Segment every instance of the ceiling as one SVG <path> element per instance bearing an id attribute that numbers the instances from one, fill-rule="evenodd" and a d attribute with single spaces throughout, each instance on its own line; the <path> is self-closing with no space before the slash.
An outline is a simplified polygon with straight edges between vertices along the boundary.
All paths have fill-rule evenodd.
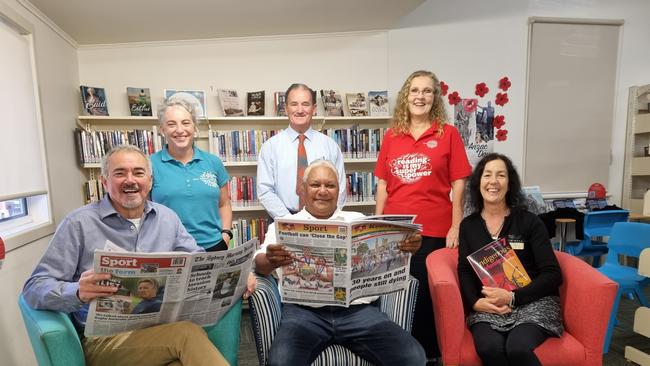
<path id="1" fill-rule="evenodd" d="M 32 5 L 49 18 L 79 45 L 109 44 L 120 43 L 241 37 L 377 30 L 389 29 L 404 16 L 414 11 L 425 0 L 182 0 L 18 0 L 28 7 Z"/>

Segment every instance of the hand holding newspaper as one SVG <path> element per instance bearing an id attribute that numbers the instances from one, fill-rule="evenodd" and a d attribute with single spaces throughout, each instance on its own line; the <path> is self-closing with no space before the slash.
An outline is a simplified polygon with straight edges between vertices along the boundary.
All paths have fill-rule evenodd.
<path id="1" fill-rule="evenodd" d="M 99 273 L 111 273 L 110 285 L 118 287 L 118 291 L 111 296 L 99 298 L 91 302 L 85 329 L 85 336 L 104 336 L 164 323 L 189 320 L 202 326 L 213 325 L 239 300 L 246 289 L 248 275 L 251 269 L 254 252 L 259 241 L 255 238 L 237 247 L 226 251 L 202 253 L 168 252 L 154 253 L 126 252 L 111 243 L 107 243 L 104 251 L 95 251 L 94 262 L 94 272 Z"/>
<path id="2" fill-rule="evenodd" d="M 411 254 L 398 249 L 399 243 L 420 231 L 420 225 L 412 223 L 414 216 L 392 216 L 368 217 L 350 222 L 323 220 L 302 220 L 283 218 L 276 219 L 276 238 L 291 254 L 293 261 L 279 270 L 280 293 L 283 302 L 313 305 L 324 305 L 349 306 L 352 300 L 363 297 L 378 295 L 405 289 L 408 283 Z"/>

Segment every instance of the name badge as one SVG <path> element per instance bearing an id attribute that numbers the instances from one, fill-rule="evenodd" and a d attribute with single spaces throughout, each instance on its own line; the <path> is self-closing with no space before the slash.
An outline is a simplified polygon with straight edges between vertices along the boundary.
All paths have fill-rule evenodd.
<path id="1" fill-rule="evenodd" d="M 515 250 L 523 250 L 524 248 L 524 242 L 522 241 L 510 241 L 509 243 L 511 247 Z"/>

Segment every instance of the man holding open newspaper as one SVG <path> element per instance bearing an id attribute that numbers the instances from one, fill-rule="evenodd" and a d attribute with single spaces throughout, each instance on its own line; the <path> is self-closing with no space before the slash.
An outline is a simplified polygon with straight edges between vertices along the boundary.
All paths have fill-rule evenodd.
<path id="1" fill-rule="evenodd" d="M 107 194 L 101 201 L 90 204 L 76 210 L 67 216 L 58 227 L 44 255 L 23 288 L 23 295 L 27 303 L 34 308 L 71 313 L 75 325 L 81 330 L 85 327 L 89 301 L 114 294 L 121 288 L 111 281 L 111 273 L 94 273 L 93 268 L 94 250 L 103 250 L 108 240 L 123 250 L 133 252 L 167 252 L 171 251 L 190 252 L 203 251 L 185 229 L 176 214 L 166 207 L 146 200 L 152 186 L 151 167 L 146 156 L 136 147 L 128 145 L 120 145 L 108 152 L 102 162 L 102 183 Z M 228 363 L 210 341 L 200 326 L 186 321 L 155 326 L 104 337 L 81 337 L 87 365 L 166 365 L 170 364 L 197 365 L 227 365 Z"/>
<path id="2" fill-rule="evenodd" d="M 282 311 L 281 323 L 270 350 L 269 365 L 309 365 L 326 348 L 332 344 L 341 344 L 358 355 L 377 365 L 424 365 L 426 361 L 423 349 L 411 335 L 393 322 L 373 304 L 377 296 L 355 299 L 349 307 L 335 306 L 302 305 L 285 302 Z M 327 220 L 350 221 L 364 217 L 359 213 L 341 211 L 337 209 L 337 199 L 339 192 L 337 170 L 329 161 L 317 160 L 306 168 L 303 179 L 305 199 L 305 208 L 296 214 L 288 217 L 303 220 Z M 313 282 L 302 285 L 316 288 L 330 282 L 331 274 L 325 270 L 319 272 L 323 259 L 310 251 L 298 259 L 285 245 L 276 244 L 275 223 L 270 226 L 266 236 L 265 242 L 255 256 L 256 271 L 262 275 L 268 275 L 279 267 L 286 271 L 302 272 L 302 281 L 306 278 Z M 405 252 L 415 253 L 421 245 L 421 236 L 417 234 L 408 237 L 399 244 L 399 249 Z M 341 258 L 346 255 L 339 251 L 331 256 Z M 300 266 L 303 262 L 313 264 Z"/>

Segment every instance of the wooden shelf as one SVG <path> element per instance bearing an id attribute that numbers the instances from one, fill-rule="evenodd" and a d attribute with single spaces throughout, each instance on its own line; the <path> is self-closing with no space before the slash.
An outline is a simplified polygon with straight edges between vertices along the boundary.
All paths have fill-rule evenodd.
<path id="1" fill-rule="evenodd" d="M 224 167 L 242 167 L 257 166 L 257 161 L 241 161 L 237 162 L 229 161 L 223 161 Z M 377 158 L 347 158 L 343 160 L 346 163 L 375 163 L 377 160 Z M 86 169 L 97 169 L 101 168 L 101 163 L 86 163 L 81 166 L 81 168 Z"/>
<path id="2" fill-rule="evenodd" d="M 141 121 L 145 122 L 152 121 L 157 121 L 157 117 L 153 116 L 106 116 L 82 115 L 77 117 L 78 120 L 99 121 L 127 120 L 132 122 L 135 121 Z"/>
<path id="3" fill-rule="evenodd" d="M 632 157 L 632 163 L 631 172 L 633 176 L 637 176 L 650 175 L 650 157 Z"/>
<path id="4" fill-rule="evenodd" d="M 257 161 L 241 161 L 237 162 L 229 161 L 224 161 L 223 163 L 225 167 L 245 166 L 257 166 Z"/>
<path id="5" fill-rule="evenodd" d="M 640 213 L 643 211 L 643 199 L 636 198 L 632 198 L 630 199 L 629 200 L 629 206 L 628 208 L 631 212 Z"/>
<path id="6" fill-rule="evenodd" d="M 232 207 L 232 211 L 235 212 L 243 212 L 260 211 L 264 211 L 264 207 L 260 205 L 254 205 L 246 206 L 234 205 L 233 203 Z"/>
<path id="7" fill-rule="evenodd" d="M 244 122 L 263 123 L 288 122 L 288 117 L 264 116 L 253 116 L 231 117 L 216 116 L 216 117 L 199 118 L 199 122 L 206 120 L 210 122 Z M 158 120 L 157 116 L 91 116 L 81 115 L 76 118 L 80 121 L 91 121 L 94 123 L 123 121 L 128 123 L 141 122 L 150 123 Z M 324 116 L 313 116 L 312 121 L 317 123 L 328 122 L 347 122 L 354 121 L 365 122 L 370 121 L 385 122 L 391 119 L 391 116 L 363 116 L 359 117 L 345 116 L 338 116 L 334 117 Z"/>
<path id="8" fill-rule="evenodd" d="M 635 118 L 634 132 L 635 134 L 650 133 L 650 113 L 645 113 L 647 114 L 637 114 Z"/>
<path id="9" fill-rule="evenodd" d="M 368 200 L 370 201 L 358 201 L 346 202 L 344 206 L 345 207 L 367 206 L 373 206 L 377 203 L 373 200 Z"/>

